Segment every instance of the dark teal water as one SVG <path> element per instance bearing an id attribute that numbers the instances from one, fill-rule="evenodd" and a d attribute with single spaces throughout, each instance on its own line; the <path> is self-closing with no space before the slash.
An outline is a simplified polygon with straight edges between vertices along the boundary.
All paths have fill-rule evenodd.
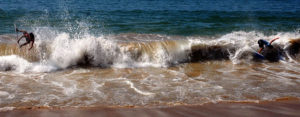
<path id="1" fill-rule="evenodd" d="M 299 31 L 300 25 L 300 0 L 253 0 L 249 1 L 245 0 L 174 0 L 170 1 L 166 0 L 89 0 L 29 0 L 25 1 L 19 0 L 0 0 L 0 34 L 14 33 L 13 24 L 17 24 L 21 29 L 32 30 L 39 27 L 46 27 L 51 28 L 65 32 L 77 33 L 83 31 L 87 31 L 93 34 L 107 34 L 130 33 L 162 34 L 171 35 L 218 35 L 228 33 L 235 31 L 256 31 L 268 34 L 279 32 L 292 32 Z"/>

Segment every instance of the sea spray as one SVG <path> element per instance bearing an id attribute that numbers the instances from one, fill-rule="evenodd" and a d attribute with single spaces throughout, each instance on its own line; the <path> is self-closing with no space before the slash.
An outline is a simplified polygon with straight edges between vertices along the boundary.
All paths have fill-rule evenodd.
<path id="1" fill-rule="evenodd" d="M 67 33 L 63 33 L 58 36 L 55 39 L 51 44 L 51 51 L 50 60 L 55 62 L 59 66 L 62 68 L 66 68 L 71 66 L 83 64 L 104 67 L 108 67 L 112 65 L 116 67 L 143 67 L 151 65 L 158 67 L 163 66 L 168 66 L 171 64 L 177 64 L 182 61 L 187 60 L 189 52 L 191 46 L 190 46 L 188 41 L 165 41 L 143 42 L 136 42 L 132 43 L 130 42 L 126 42 L 122 44 L 107 37 L 103 36 L 96 37 L 88 35 L 79 39 L 71 39 Z"/>

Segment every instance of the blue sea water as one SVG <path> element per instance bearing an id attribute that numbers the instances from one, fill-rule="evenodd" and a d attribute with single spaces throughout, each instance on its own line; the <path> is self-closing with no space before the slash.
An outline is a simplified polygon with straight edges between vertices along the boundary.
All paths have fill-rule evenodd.
<path id="1" fill-rule="evenodd" d="M 67 32 L 77 33 L 83 30 L 87 30 L 91 33 L 96 34 L 108 34 L 131 33 L 156 34 L 177 35 L 219 35 L 229 33 L 235 31 L 256 31 L 268 34 L 279 32 L 293 32 L 299 30 L 300 26 L 300 0 L 214 0 L 50 0 L 29 0 L 25 1 L 21 0 L 0 0 L 0 34 L 7 34 L 14 33 L 14 24 L 17 24 L 20 28 L 28 30 L 39 27 L 48 27 Z"/>

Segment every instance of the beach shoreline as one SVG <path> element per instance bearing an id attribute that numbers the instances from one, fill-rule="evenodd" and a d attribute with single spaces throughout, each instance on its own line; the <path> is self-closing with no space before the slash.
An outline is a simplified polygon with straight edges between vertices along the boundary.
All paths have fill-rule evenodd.
<path id="1" fill-rule="evenodd" d="M 269 117 L 275 117 L 279 116 L 290 117 L 296 117 L 300 115 L 300 100 L 296 98 L 282 98 L 272 101 L 248 102 L 226 102 L 226 101 L 215 103 L 209 103 L 201 105 L 180 105 L 172 106 L 150 107 L 136 107 L 132 106 L 114 107 L 81 107 L 77 108 L 71 107 L 52 108 L 46 107 L 25 107 L 14 109 L 13 110 L 0 112 L 0 117 L 16 117 L 20 116 L 25 117 L 33 117 L 37 116 L 42 117 L 58 117 L 62 116 L 83 117 L 87 116 L 90 117 L 99 116 L 122 117 L 132 117 L 130 116 L 147 117 L 151 116 L 160 117 L 180 117 L 184 116 L 195 117 L 209 117 L 207 116 L 222 117 L 228 116 L 233 117 L 241 117 L 239 116 L 248 117 L 260 116 Z"/>

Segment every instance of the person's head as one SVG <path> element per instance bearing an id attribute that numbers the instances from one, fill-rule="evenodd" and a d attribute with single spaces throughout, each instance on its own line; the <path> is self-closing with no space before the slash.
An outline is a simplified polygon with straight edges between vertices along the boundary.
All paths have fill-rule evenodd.
<path id="1" fill-rule="evenodd" d="M 258 42 L 260 48 L 264 48 L 264 46 L 268 47 L 269 48 L 273 48 L 273 47 L 270 43 L 265 40 L 261 39 L 259 39 Z"/>
<path id="2" fill-rule="evenodd" d="M 261 39 L 259 41 L 258 39 L 258 44 L 260 48 L 264 48 L 264 44 L 265 46 L 264 41 L 265 40 Z"/>

